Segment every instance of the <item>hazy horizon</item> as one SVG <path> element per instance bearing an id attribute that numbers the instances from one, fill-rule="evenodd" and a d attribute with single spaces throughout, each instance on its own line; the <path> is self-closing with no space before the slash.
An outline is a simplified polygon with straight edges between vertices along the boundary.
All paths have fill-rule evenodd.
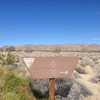
<path id="1" fill-rule="evenodd" d="M 73 44 L 68 43 L 64 44 L 25 44 L 13 45 L 4 45 L 0 46 L 0 47 L 9 46 L 27 46 L 27 45 L 29 46 L 34 45 L 38 45 L 36 46 L 41 45 L 46 45 L 44 46 L 48 45 L 46 46 L 58 45 L 100 45 L 100 44 L 92 43 L 88 44 L 90 43 L 84 44 Z"/>

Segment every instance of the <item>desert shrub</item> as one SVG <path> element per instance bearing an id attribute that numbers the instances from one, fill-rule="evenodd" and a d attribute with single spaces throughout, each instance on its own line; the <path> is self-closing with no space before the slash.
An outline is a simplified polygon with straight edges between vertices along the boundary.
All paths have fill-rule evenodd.
<path id="1" fill-rule="evenodd" d="M 88 96 L 91 95 L 92 95 L 92 94 L 88 88 L 83 84 L 76 80 L 72 78 L 66 80 L 62 79 L 57 79 L 56 82 L 56 96 L 57 100 L 85 100 L 83 98 Z"/>
<path id="2" fill-rule="evenodd" d="M 1 53 L 3 50 L 4 52 L 3 48 L 0 48 Z"/>
<path id="3" fill-rule="evenodd" d="M 93 61 L 97 61 L 98 60 L 98 56 L 94 55 L 92 55 L 91 58 Z"/>
<path id="4" fill-rule="evenodd" d="M 9 54 L 5 55 L 1 54 L 0 57 L 0 63 L 1 65 L 5 65 L 14 64 L 16 61 L 16 56 L 13 54 L 9 52 L 7 53 Z"/>
<path id="5" fill-rule="evenodd" d="M 17 54 L 16 56 L 16 62 L 19 63 L 21 59 L 20 58 Z"/>
<path id="6" fill-rule="evenodd" d="M 2 77 L 2 79 L 0 76 L 0 100 L 35 100 L 32 92 L 29 86 L 29 81 L 26 79 L 18 76 L 14 73 L 12 72 L 14 71 L 11 71 L 6 68 L 4 70 L 5 72 Z M 4 68 L 3 66 L 2 68 Z"/>
<path id="7" fill-rule="evenodd" d="M 5 59 L 2 59 L 1 65 L 6 65 L 7 63 Z"/>
<path id="8" fill-rule="evenodd" d="M 94 67 L 96 66 L 96 63 L 94 61 L 90 61 L 89 66 Z"/>
<path id="9" fill-rule="evenodd" d="M 85 100 L 83 98 L 83 94 L 82 96 L 81 91 L 78 85 L 77 84 L 73 84 L 73 86 L 72 86 L 68 96 L 67 99 L 68 100 Z"/>
<path id="10" fill-rule="evenodd" d="M 79 82 L 77 82 L 73 84 L 67 98 L 67 100 L 84 100 L 84 97 L 86 97 L 90 95 L 92 95 L 92 94 L 86 86 Z"/>
<path id="11" fill-rule="evenodd" d="M 56 95 L 58 95 L 62 97 L 60 98 L 67 97 L 67 95 L 68 95 L 74 80 L 72 79 L 66 79 L 68 80 L 64 79 L 56 79 Z"/>
<path id="12" fill-rule="evenodd" d="M 37 98 L 37 100 L 46 100 L 44 99 L 49 100 L 47 99 L 48 97 L 48 87 L 49 81 L 47 80 L 34 80 L 31 85 L 32 89 L 32 90 L 34 94 Z M 74 80 L 72 79 L 66 79 L 68 80 L 64 79 L 56 79 L 55 82 L 56 80 L 55 90 L 56 88 L 55 94 L 60 96 L 64 98 L 65 96 L 66 98 L 68 94 L 72 85 Z"/>
<path id="13" fill-rule="evenodd" d="M 33 50 L 30 48 L 26 48 L 24 51 L 27 53 L 32 53 Z"/>
<path id="14" fill-rule="evenodd" d="M 18 97 L 17 97 L 15 93 L 10 92 L 6 93 L 5 96 L 4 94 L 2 98 L 4 99 L 2 100 L 17 100 Z"/>
<path id="15" fill-rule="evenodd" d="M 98 63 L 99 65 L 99 56 L 97 55 L 93 55 L 93 54 L 89 56 L 88 64 L 89 63 L 88 65 L 92 66 L 90 67 L 95 67 Z"/>
<path id="16" fill-rule="evenodd" d="M 35 80 L 33 81 L 31 87 L 32 85 L 32 90 L 35 96 L 39 99 L 47 98 L 48 96 L 48 82 L 49 84 L 48 80 Z"/>
<path id="17" fill-rule="evenodd" d="M 10 46 L 4 49 L 8 52 L 12 52 L 15 51 L 15 47 L 14 46 Z"/>
<path id="18" fill-rule="evenodd" d="M 85 67 L 88 65 L 87 62 L 88 61 L 82 60 L 80 62 L 80 66 Z"/>
<path id="19" fill-rule="evenodd" d="M 76 81 L 76 83 L 80 88 L 82 95 L 85 97 L 92 95 L 92 92 L 88 89 L 86 85 L 82 84 L 80 81 Z"/>
<path id="20" fill-rule="evenodd" d="M 94 67 L 95 62 L 91 59 L 88 57 L 83 57 L 80 61 L 80 66 L 85 67 L 88 65 L 92 67 Z"/>
<path id="21" fill-rule="evenodd" d="M 93 83 L 100 83 L 100 68 L 97 68 L 96 74 L 90 79 Z"/>
<path id="22" fill-rule="evenodd" d="M 88 88 L 86 86 L 72 78 L 68 79 L 56 79 L 56 87 L 55 85 L 56 91 L 56 99 L 59 100 L 84 100 L 83 98 L 88 96 L 93 94 L 88 90 Z M 47 100 L 48 96 L 48 81 L 42 80 L 43 81 L 37 80 L 32 82 L 34 83 L 30 85 L 33 87 L 33 93 L 35 93 L 35 95 L 37 98 L 37 100 Z"/>
<path id="23" fill-rule="evenodd" d="M 16 62 L 15 55 L 14 55 L 9 52 L 7 55 L 6 62 L 7 65 L 12 64 L 14 64 Z"/>
<path id="24" fill-rule="evenodd" d="M 56 100 L 67 100 L 66 96 L 65 98 L 58 95 L 54 98 L 56 98 Z"/>
<path id="25" fill-rule="evenodd" d="M 9 92 L 5 93 L 6 94 L 2 97 L 3 99 L 1 100 L 35 100 L 31 95 L 31 97 L 25 93 L 23 92 L 25 91 L 21 92 L 20 94 L 17 94 L 13 92 Z"/>
<path id="26" fill-rule="evenodd" d="M 22 85 L 23 81 L 23 80 L 18 77 L 17 77 L 13 74 L 11 75 L 9 75 L 11 76 L 7 78 L 5 83 L 4 88 L 5 90 L 11 92 L 12 91 L 16 91 L 17 90 L 17 86 Z"/>
<path id="27" fill-rule="evenodd" d="M 72 75 L 73 78 L 81 78 L 81 77 L 79 73 L 78 71 L 77 73 L 76 69 Z"/>
<path id="28" fill-rule="evenodd" d="M 86 74 L 86 71 L 84 67 L 79 66 L 75 69 L 78 73 L 82 74 Z"/>
<path id="29" fill-rule="evenodd" d="M 5 65 L 6 63 L 6 56 L 2 54 L 0 54 L 0 65 Z"/>
<path id="30" fill-rule="evenodd" d="M 0 75 L 1 77 L 4 73 L 4 70 L 0 65 Z"/>
<path id="31" fill-rule="evenodd" d="M 60 48 L 56 48 L 52 51 L 55 53 L 57 53 L 61 52 L 61 49 Z"/>

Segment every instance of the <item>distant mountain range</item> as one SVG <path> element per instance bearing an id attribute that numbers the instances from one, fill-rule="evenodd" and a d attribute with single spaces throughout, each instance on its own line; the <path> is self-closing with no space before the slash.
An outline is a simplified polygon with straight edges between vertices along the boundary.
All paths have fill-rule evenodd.
<path id="1" fill-rule="evenodd" d="M 100 44 L 58 44 L 54 45 L 28 45 L 14 46 L 4 46 L 0 48 L 2 49 L 7 49 L 13 47 L 14 47 L 16 51 L 100 51 Z"/>

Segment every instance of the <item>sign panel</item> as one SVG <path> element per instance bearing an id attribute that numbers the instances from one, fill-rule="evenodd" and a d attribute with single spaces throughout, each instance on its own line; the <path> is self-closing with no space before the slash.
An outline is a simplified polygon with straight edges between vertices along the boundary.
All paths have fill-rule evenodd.
<path id="1" fill-rule="evenodd" d="M 23 60 L 25 64 L 27 67 L 28 68 L 30 68 L 33 63 L 35 59 L 33 58 L 23 58 Z"/>
<path id="2" fill-rule="evenodd" d="M 74 70 L 78 62 L 79 58 L 77 57 L 37 57 L 33 58 L 33 60 L 29 61 L 29 58 L 26 62 L 29 63 L 26 65 L 28 65 L 27 67 L 33 79 L 41 79 L 56 78 L 69 78 Z M 23 60 L 25 61 L 25 59 Z"/>

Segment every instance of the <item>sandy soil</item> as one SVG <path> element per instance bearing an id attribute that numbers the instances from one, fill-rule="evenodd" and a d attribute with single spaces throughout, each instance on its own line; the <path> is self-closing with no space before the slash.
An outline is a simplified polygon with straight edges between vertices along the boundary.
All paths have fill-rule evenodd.
<path id="1" fill-rule="evenodd" d="M 93 94 L 94 95 L 92 95 L 88 97 L 84 99 L 86 100 L 100 100 L 100 84 L 94 83 L 93 84 L 90 80 L 92 76 L 93 78 L 94 73 L 94 69 L 92 67 L 88 66 L 86 68 L 87 74 L 81 74 L 81 77 L 83 78 L 79 79 L 79 80 L 83 82 Z"/>

